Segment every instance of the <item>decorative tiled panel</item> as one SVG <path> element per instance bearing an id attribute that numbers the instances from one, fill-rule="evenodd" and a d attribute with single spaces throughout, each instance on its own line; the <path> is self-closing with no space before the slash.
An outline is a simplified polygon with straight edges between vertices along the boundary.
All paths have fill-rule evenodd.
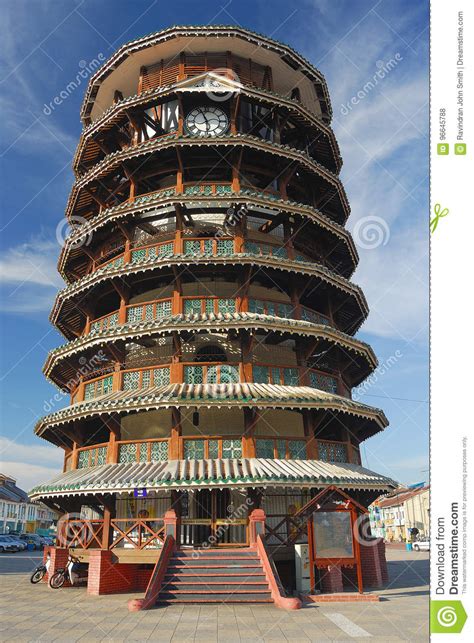
<path id="1" fill-rule="evenodd" d="M 289 386 L 297 386 L 299 382 L 298 379 L 298 370 L 295 368 L 283 368 L 283 384 Z"/>
<path id="2" fill-rule="evenodd" d="M 89 466 L 89 450 L 85 451 L 79 452 L 78 456 L 77 467 L 78 469 L 85 468 Z"/>
<path id="3" fill-rule="evenodd" d="M 153 374 L 153 382 L 154 386 L 164 386 L 170 384 L 170 367 L 163 367 L 165 368 L 154 369 Z"/>
<path id="4" fill-rule="evenodd" d="M 234 254 L 234 241 L 231 239 L 222 239 L 217 241 L 217 256 L 226 256 Z"/>
<path id="5" fill-rule="evenodd" d="M 256 456 L 259 458 L 274 458 L 274 444 L 273 440 L 269 439 L 256 439 Z"/>
<path id="6" fill-rule="evenodd" d="M 327 462 L 346 462 L 348 461 L 346 445 L 342 444 L 332 443 L 318 442 L 318 456 L 320 460 Z"/>
<path id="7" fill-rule="evenodd" d="M 137 444 L 124 444 L 119 446 L 119 450 L 118 463 L 126 463 L 135 462 L 137 458 Z"/>
<path id="8" fill-rule="evenodd" d="M 204 371 L 203 367 L 198 365 L 194 366 L 184 366 L 184 382 L 188 384 L 202 384 L 204 375 L 203 371 Z"/>
<path id="9" fill-rule="evenodd" d="M 310 386 L 318 389 L 337 394 L 337 382 L 336 378 L 326 375 L 312 371 L 309 371 L 309 382 Z"/>
<path id="10" fill-rule="evenodd" d="M 288 440 L 288 447 L 289 457 L 292 459 L 306 459 L 306 442 L 302 440 Z"/>
<path id="11" fill-rule="evenodd" d="M 242 443 L 240 439 L 224 439 L 222 442 L 222 458 L 238 458 L 242 457 Z"/>
<path id="12" fill-rule="evenodd" d="M 204 459 L 205 455 L 204 444 L 204 440 L 184 440 L 184 459 Z"/>
<path id="13" fill-rule="evenodd" d="M 164 461 L 168 460 L 168 441 L 163 441 L 161 442 L 153 442 L 151 445 L 151 461 Z"/>
<path id="14" fill-rule="evenodd" d="M 139 389 L 140 384 L 140 371 L 129 371 L 123 373 L 122 389 L 126 391 Z"/>

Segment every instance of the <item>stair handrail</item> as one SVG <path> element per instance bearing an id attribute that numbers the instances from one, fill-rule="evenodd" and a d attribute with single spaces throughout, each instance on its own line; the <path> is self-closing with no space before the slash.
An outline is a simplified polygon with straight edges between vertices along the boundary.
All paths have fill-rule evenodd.
<path id="1" fill-rule="evenodd" d="M 292 610 L 301 608 L 301 600 L 295 597 L 287 597 L 274 562 L 270 555 L 265 541 L 261 534 L 258 534 L 256 540 L 257 552 L 260 558 L 270 589 L 272 598 L 276 606 L 283 609 Z"/>
<path id="2" fill-rule="evenodd" d="M 147 586 L 144 599 L 129 599 L 128 606 L 129 611 L 138 611 L 149 608 L 154 606 L 157 598 L 160 591 L 164 576 L 168 567 L 169 561 L 176 547 L 175 538 L 171 535 L 167 535 L 154 568 Z"/>

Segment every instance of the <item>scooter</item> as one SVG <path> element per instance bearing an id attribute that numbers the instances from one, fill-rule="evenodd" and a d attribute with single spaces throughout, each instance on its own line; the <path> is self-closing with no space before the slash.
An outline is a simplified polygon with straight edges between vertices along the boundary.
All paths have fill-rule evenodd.
<path id="1" fill-rule="evenodd" d="M 30 581 L 32 584 L 36 584 L 42 580 L 47 573 L 51 562 L 49 553 L 46 562 L 41 564 L 37 566 L 30 577 Z"/>
<path id="2" fill-rule="evenodd" d="M 53 574 L 49 580 L 49 587 L 53 589 L 61 588 L 68 579 L 73 586 L 87 581 L 88 577 L 88 563 L 80 563 L 80 558 L 75 557 L 71 554 L 69 554 L 68 560 L 65 568 L 60 568 Z"/>

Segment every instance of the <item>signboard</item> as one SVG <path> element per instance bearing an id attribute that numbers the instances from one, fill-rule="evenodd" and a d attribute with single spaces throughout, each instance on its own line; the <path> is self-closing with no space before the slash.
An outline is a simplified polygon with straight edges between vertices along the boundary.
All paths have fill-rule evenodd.
<path id="1" fill-rule="evenodd" d="M 147 496 L 147 489 L 145 488 L 135 488 L 134 491 L 134 497 L 137 498 L 146 498 Z"/>
<path id="2" fill-rule="evenodd" d="M 319 511 L 313 514 L 314 536 L 314 555 L 315 559 L 348 559 L 354 557 L 351 512 L 347 511 Z"/>

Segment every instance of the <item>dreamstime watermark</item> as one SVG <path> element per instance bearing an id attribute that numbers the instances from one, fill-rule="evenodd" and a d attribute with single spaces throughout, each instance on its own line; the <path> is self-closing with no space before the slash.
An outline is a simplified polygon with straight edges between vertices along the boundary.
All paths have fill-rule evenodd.
<path id="1" fill-rule="evenodd" d="M 62 104 L 66 100 L 82 85 L 84 81 L 88 79 L 103 63 L 106 59 L 104 54 L 101 52 L 89 62 L 82 60 L 78 63 L 79 71 L 74 78 L 47 104 L 45 103 L 42 111 L 46 116 L 50 116 L 56 108 Z"/>
<path id="2" fill-rule="evenodd" d="M 383 246 L 387 245 L 390 238 L 390 230 L 386 221 L 381 217 L 373 215 L 369 215 L 358 220 L 354 226 L 353 235 L 354 240 L 357 246 L 363 249 L 374 249 L 382 245 Z"/>
<path id="3" fill-rule="evenodd" d="M 375 370 L 363 383 L 353 390 L 352 400 L 356 401 L 360 401 L 364 394 L 366 394 L 370 389 L 373 386 L 403 357 L 403 354 L 398 348 L 394 354 L 389 356 L 382 364 L 378 366 Z"/>
<path id="4" fill-rule="evenodd" d="M 65 218 L 61 219 L 56 228 L 56 239 L 60 247 L 63 247 L 67 241 L 72 250 L 73 249 L 89 245 L 93 235 L 91 231 L 80 234 L 80 229 L 87 223 L 87 219 L 81 216 L 73 215 L 67 219 Z M 71 237 L 77 235 L 75 239 L 71 241 Z"/>
<path id="5" fill-rule="evenodd" d="M 235 71 L 229 68 L 218 68 L 208 73 L 201 86 L 206 90 L 206 96 L 211 100 L 218 102 L 224 102 L 240 91 L 241 82 L 239 77 Z M 225 81 L 226 79 L 231 81 L 232 86 L 227 85 Z"/>
<path id="6" fill-rule="evenodd" d="M 75 375 L 66 384 L 64 390 L 55 394 L 52 398 L 44 401 L 43 409 L 45 413 L 49 413 L 67 396 L 78 386 L 84 377 L 91 374 L 97 366 L 101 366 L 108 359 L 103 350 L 100 350 L 89 359 L 82 357 L 79 358 L 79 368 L 75 371 Z"/>
<path id="7" fill-rule="evenodd" d="M 239 204 L 241 205 L 234 204 L 226 210 L 226 215 L 223 227 L 218 229 L 215 236 L 218 237 L 230 235 L 235 235 L 235 229 L 240 223 L 244 217 L 248 215 L 248 204 Z"/>
<path id="8" fill-rule="evenodd" d="M 392 72 L 403 59 L 402 55 L 397 52 L 393 58 L 386 62 L 380 60 L 376 62 L 377 71 L 373 75 L 371 79 L 365 83 L 361 89 L 354 95 L 351 98 L 347 103 L 341 105 L 340 111 L 343 116 L 348 115 L 355 105 L 359 104 L 388 74 Z"/>

